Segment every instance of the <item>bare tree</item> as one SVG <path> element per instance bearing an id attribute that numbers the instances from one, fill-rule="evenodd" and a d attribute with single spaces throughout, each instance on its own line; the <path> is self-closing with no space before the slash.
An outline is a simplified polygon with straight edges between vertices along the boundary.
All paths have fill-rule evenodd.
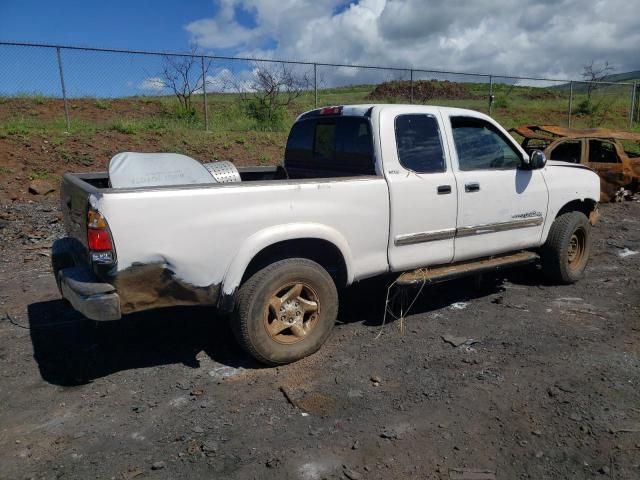
<path id="1" fill-rule="evenodd" d="M 583 71 L 582 76 L 587 82 L 587 102 L 591 103 L 592 94 L 599 86 L 598 82 L 602 82 L 609 74 L 616 69 L 606 61 L 601 65 L 596 65 L 594 61 L 591 61 L 591 63 L 583 66 Z"/>
<path id="2" fill-rule="evenodd" d="M 276 64 L 256 64 L 252 74 L 252 78 L 248 82 L 236 83 L 236 89 L 242 93 L 251 114 L 256 120 L 272 124 L 282 112 L 298 98 L 311 88 L 312 82 L 307 73 L 297 74 L 289 65 L 282 63 Z"/>
<path id="3" fill-rule="evenodd" d="M 185 113 L 192 115 L 195 111 L 192 102 L 192 98 L 194 94 L 202 92 L 211 63 L 211 59 L 207 59 L 204 64 L 204 70 L 202 67 L 202 57 L 198 55 L 195 47 L 192 47 L 190 54 L 183 56 L 163 55 L 163 67 L 159 81 L 162 86 L 172 92 L 178 100 L 181 110 Z"/>

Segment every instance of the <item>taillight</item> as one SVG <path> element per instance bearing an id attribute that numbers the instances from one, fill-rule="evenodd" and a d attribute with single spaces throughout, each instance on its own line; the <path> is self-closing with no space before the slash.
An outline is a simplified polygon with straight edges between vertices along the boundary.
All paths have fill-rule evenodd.
<path id="1" fill-rule="evenodd" d="M 114 249 L 107 221 L 103 215 L 97 210 L 90 208 L 87 214 L 87 242 L 92 261 L 97 262 L 112 262 L 114 259 L 113 251 Z"/>
<path id="2" fill-rule="evenodd" d="M 89 228 L 87 237 L 89 249 L 93 251 L 104 251 L 113 250 L 113 247 L 110 236 L 108 231 Z"/>

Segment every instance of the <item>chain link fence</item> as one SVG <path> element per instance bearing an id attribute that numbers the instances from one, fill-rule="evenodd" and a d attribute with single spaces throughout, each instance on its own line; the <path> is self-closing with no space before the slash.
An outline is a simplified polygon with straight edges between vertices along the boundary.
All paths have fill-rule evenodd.
<path id="1" fill-rule="evenodd" d="M 125 130 L 136 122 L 150 129 L 176 126 L 219 131 L 248 130 L 286 130 L 297 114 L 319 106 L 370 103 L 399 103 L 434 104 L 474 109 L 491 115 L 508 127 L 523 124 L 560 124 L 577 127 L 633 128 L 638 123 L 640 92 L 637 83 L 588 82 L 579 80 L 561 80 L 370 66 L 360 66 L 202 55 L 195 52 L 184 54 L 0 42 L 0 122 L 32 121 L 60 125 L 70 131 L 77 125 L 107 125 Z"/>

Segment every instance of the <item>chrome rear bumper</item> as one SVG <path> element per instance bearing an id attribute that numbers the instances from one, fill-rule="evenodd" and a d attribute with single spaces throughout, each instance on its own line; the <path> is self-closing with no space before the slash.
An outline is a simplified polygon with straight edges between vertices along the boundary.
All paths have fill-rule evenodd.
<path id="1" fill-rule="evenodd" d="M 75 309 L 90 319 L 98 321 L 104 321 L 117 320 L 121 318 L 120 299 L 115 289 L 111 284 L 100 282 L 87 267 L 73 267 L 63 269 L 58 272 L 58 282 L 62 296 L 69 301 Z"/>

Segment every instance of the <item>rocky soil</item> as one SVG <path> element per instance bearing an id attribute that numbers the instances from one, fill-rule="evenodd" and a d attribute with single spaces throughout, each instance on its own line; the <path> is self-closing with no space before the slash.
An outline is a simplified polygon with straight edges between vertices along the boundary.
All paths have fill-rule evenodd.
<path id="1" fill-rule="evenodd" d="M 237 347 L 224 320 L 206 308 L 181 308 L 135 315 L 116 322 L 98 324 L 83 319 L 60 300 L 49 267 L 48 250 L 53 239 L 63 234 L 55 199 L 7 201 L 0 206 L 0 479 L 175 478 L 286 479 L 533 479 L 640 478 L 640 202 L 602 206 L 602 221 L 594 230 L 594 249 L 585 279 L 572 287 L 547 285 L 534 267 L 425 288 L 407 317 L 381 326 L 388 279 L 365 282 L 343 293 L 338 326 L 321 352 L 290 366 L 261 369 Z"/>

